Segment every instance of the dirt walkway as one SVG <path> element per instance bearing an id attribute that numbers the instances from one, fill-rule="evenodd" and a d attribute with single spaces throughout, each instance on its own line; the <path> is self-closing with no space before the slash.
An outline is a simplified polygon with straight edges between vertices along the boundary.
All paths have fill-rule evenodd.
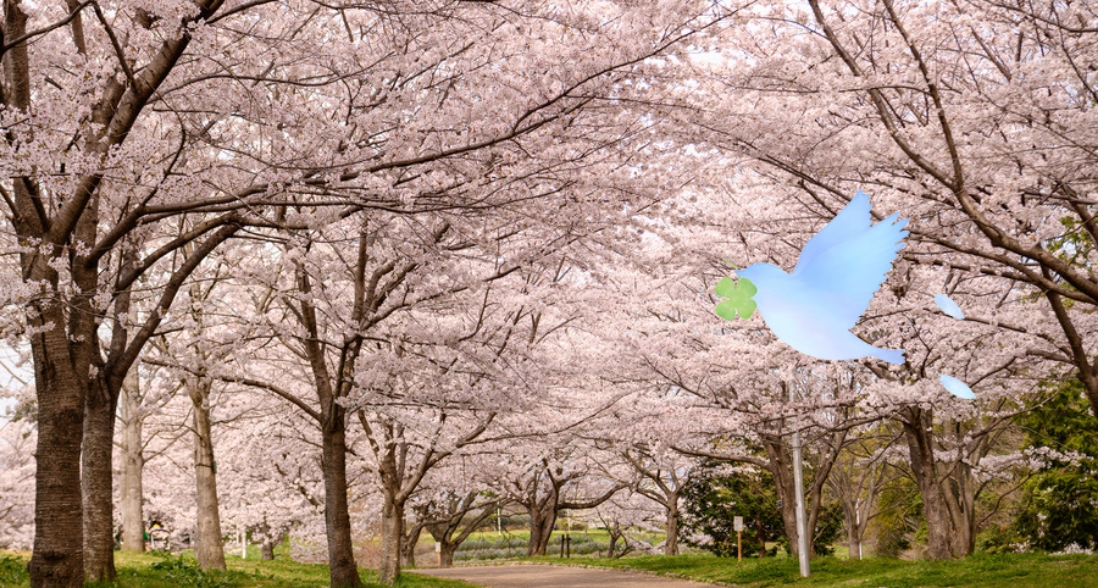
<path id="1" fill-rule="evenodd" d="M 460 567 L 440 569 L 416 569 L 414 573 L 462 580 L 489 588 L 716 588 L 716 585 L 695 583 L 690 581 L 617 571 L 586 568 L 542 565 L 501 565 L 493 566 Z"/>

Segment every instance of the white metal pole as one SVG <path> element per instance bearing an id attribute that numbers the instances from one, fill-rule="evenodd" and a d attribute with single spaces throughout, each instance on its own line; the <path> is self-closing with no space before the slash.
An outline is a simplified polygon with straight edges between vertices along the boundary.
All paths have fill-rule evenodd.
<path id="1" fill-rule="evenodd" d="M 795 505 L 798 540 L 798 550 L 800 573 L 802 577 L 810 576 L 809 553 L 809 541 L 807 525 L 804 492 L 801 447 L 801 437 L 799 431 L 794 431 L 792 439 L 792 447 L 794 467 Z"/>
<path id="2" fill-rule="evenodd" d="M 856 529 L 855 531 L 858 535 L 858 552 L 857 557 L 859 560 L 863 559 L 862 541 L 860 515 L 860 497 L 855 501 Z"/>

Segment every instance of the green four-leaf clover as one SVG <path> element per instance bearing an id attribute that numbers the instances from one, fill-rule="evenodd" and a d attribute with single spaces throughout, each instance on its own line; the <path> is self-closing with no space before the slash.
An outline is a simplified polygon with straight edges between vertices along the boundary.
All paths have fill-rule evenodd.
<path id="1" fill-rule="evenodd" d="M 744 278 L 734 281 L 727 277 L 723 277 L 716 285 L 715 291 L 718 296 L 728 299 L 717 304 L 714 310 L 717 315 L 727 320 L 735 320 L 737 315 L 744 319 L 750 319 L 756 307 L 756 303 L 751 298 L 757 293 L 757 289 L 750 280 Z"/>

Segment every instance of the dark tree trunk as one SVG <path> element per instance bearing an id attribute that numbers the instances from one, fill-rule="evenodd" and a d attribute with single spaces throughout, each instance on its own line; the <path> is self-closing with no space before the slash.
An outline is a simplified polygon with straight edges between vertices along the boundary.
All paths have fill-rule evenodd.
<path id="1" fill-rule="evenodd" d="M 454 542 L 443 542 L 439 544 L 440 546 L 439 558 L 440 560 L 440 567 L 452 567 L 454 562 L 454 557 L 459 544 Z"/>
<path id="2" fill-rule="evenodd" d="M 72 351 L 63 303 L 48 295 L 29 303 L 25 311 L 27 322 L 36 332 L 30 338 L 34 363 L 36 396 L 38 405 L 38 432 L 36 452 L 35 524 L 33 552 L 28 568 L 32 588 L 77 588 L 83 585 L 83 533 L 80 467 L 85 395 L 88 381 L 86 366 Z M 28 111 L 31 102 L 29 52 L 27 43 L 19 43 L 3 53 L 4 99 L 5 107 Z M 12 184 L 18 211 L 11 221 L 21 239 L 41 239 L 49 230 L 39 219 L 33 203 L 30 179 L 14 178 Z M 21 253 L 20 261 L 25 280 L 44 283 L 43 293 L 58 292 L 59 272 L 43 256 L 48 246 L 43 246 L 39 253 Z M 26 34 L 28 17 L 19 2 L 4 2 L 3 29 L 5 39 L 21 38 Z"/>
<path id="3" fill-rule="evenodd" d="M 912 470 L 923 499 L 923 513 L 928 526 L 927 549 L 927 558 L 935 560 L 951 559 L 954 555 L 951 549 L 950 536 L 952 532 L 950 516 L 939 483 L 933 455 L 934 447 L 932 424 L 933 420 L 932 412 L 915 407 L 904 408 L 902 422 L 908 447 Z"/>
<path id="4" fill-rule="evenodd" d="M 262 535 L 263 539 L 260 541 L 261 561 L 269 561 L 274 560 L 275 556 L 274 550 L 277 545 L 284 543 L 286 536 L 285 532 L 280 532 L 276 535 L 272 535 L 270 526 L 266 522 L 258 528 L 258 532 Z"/>
<path id="5" fill-rule="evenodd" d="M 322 468 L 324 476 L 325 492 L 325 515 L 330 571 L 330 583 L 332 588 L 360 587 L 362 584 L 354 557 L 348 503 L 346 465 L 345 424 L 345 413 L 341 407 L 335 406 L 327 417 L 331 424 L 322 426 L 323 442 Z"/>
<path id="6" fill-rule="evenodd" d="M 405 537 L 402 541 L 401 548 L 402 567 L 413 567 L 416 565 L 415 552 L 421 535 L 425 525 L 422 521 L 418 521 L 413 525 L 409 526 L 406 520 L 404 525 L 405 531 Z"/>
<path id="7" fill-rule="evenodd" d="M 189 391 L 193 409 L 194 461 L 196 487 L 197 529 L 194 552 L 200 568 L 206 570 L 212 569 L 225 570 L 224 547 L 220 521 L 216 482 L 216 464 L 214 453 L 209 405 L 210 382 L 201 381 L 194 384 Z"/>
<path id="8" fill-rule="evenodd" d="M 526 505 L 526 509 L 530 519 L 530 537 L 528 543 L 527 555 L 530 557 L 546 555 L 556 517 L 556 505 L 554 500 L 552 506 L 542 507 Z"/>
<path id="9" fill-rule="evenodd" d="M 36 456 L 35 531 L 33 553 L 29 566 L 32 588 L 80 588 L 83 584 L 83 528 L 80 465 L 83 432 L 84 400 L 87 380 L 76 375 L 71 366 L 63 316 L 59 309 L 47 306 L 48 313 L 37 323 L 53 322 L 55 327 L 32 338 L 38 406 L 38 432 Z"/>
<path id="10" fill-rule="evenodd" d="M 82 476 L 84 544 L 84 569 L 85 579 L 90 582 L 109 582 L 117 577 L 113 556 L 114 545 L 112 472 L 113 454 L 113 437 L 118 394 L 112 394 L 108 386 L 102 383 L 103 377 L 90 381 L 85 404 L 84 434 L 82 448 Z"/>

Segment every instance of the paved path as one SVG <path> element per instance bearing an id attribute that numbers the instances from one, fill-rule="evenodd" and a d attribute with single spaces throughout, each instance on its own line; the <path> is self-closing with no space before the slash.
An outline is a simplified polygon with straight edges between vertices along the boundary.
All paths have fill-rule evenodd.
<path id="1" fill-rule="evenodd" d="M 684 580 L 617 571 L 587 568 L 541 565 L 500 565 L 496 566 L 478 566 L 437 569 L 416 569 L 414 573 L 462 580 L 489 588 L 717 588 L 710 584 L 702 584 Z"/>

